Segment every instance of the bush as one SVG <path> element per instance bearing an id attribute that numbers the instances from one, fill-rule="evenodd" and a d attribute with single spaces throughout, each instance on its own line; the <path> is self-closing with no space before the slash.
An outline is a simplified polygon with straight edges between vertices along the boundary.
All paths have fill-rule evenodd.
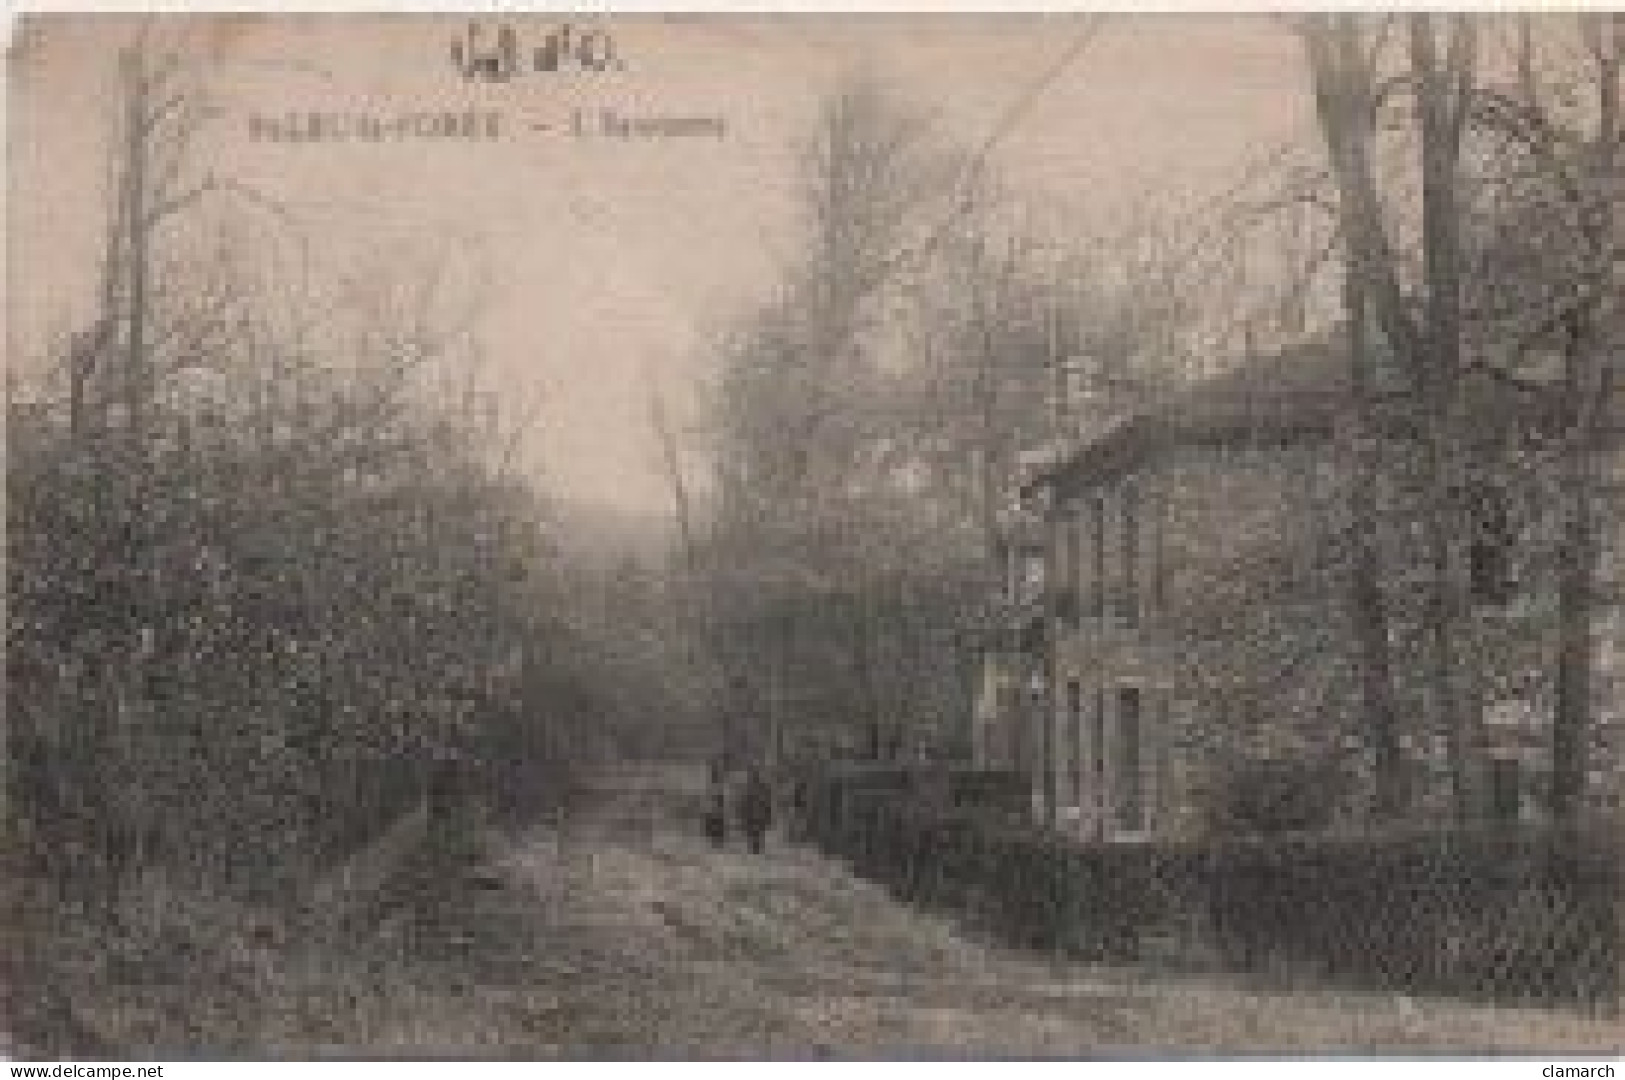
<path id="1" fill-rule="evenodd" d="M 1563 838 L 1548 832 L 1500 830 L 1340 838 L 1292 838 L 1224 843 L 1206 852 L 1203 879 L 1215 942 L 1231 966 L 1252 970 L 1280 961 L 1311 965 L 1337 981 L 1381 988 L 1519 999 L 1603 999 L 1617 993 L 1619 944 L 1614 911 L 1621 891 L 1615 853 L 1603 837 Z"/>
<path id="2" fill-rule="evenodd" d="M 1342 803 L 1341 772 L 1325 761 L 1307 758 L 1248 760 L 1232 769 L 1214 794 L 1208 810 L 1209 832 L 1219 836 L 1279 835 L 1289 833 L 1322 831 L 1332 824 L 1337 807 Z"/>
<path id="3" fill-rule="evenodd" d="M 962 914 L 1012 945 L 1108 959 L 1134 958 L 1150 938 L 1171 935 L 1236 971 L 1267 972 L 1284 965 L 1342 985 L 1499 999 L 1612 1001 L 1618 992 L 1620 944 L 1615 914 L 1622 895 L 1616 838 L 1598 832 L 1566 836 L 1540 831 L 1463 831 L 1339 837 L 1304 834 L 1227 839 L 1197 847 L 1165 844 L 1083 844 L 979 813 L 940 809 L 872 783 L 835 776 L 816 784 L 812 801 L 813 838 L 829 853 L 849 859 L 856 874 L 884 884 L 902 899 Z"/>
<path id="4" fill-rule="evenodd" d="M 8 688 L 17 708 L 6 746 L 17 780 L 16 812 L 33 836 L 41 870 L 60 882 L 112 898 L 142 866 L 161 864 L 179 879 L 239 897 L 291 895 L 376 836 L 428 796 L 433 761 L 448 756 L 482 763 L 482 783 L 465 785 L 462 795 L 497 790 L 508 814 L 519 815 L 559 785 L 572 751 L 561 713 L 549 692 L 568 679 L 555 657 L 568 634 L 561 620 L 544 621 L 559 599 L 540 543 L 535 499 L 485 469 L 472 434 L 440 431 L 432 416 L 411 414 L 354 431 L 331 426 L 366 389 L 312 372 L 301 407 L 264 420 L 283 435 L 268 443 L 256 423 L 224 424 L 154 405 L 146 455 L 136 460 L 96 430 L 74 433 L 51 407 L 14 405 L 8 436 Z"/>
<path id="5" fill-rule="evenodd" d="M 1134 955 L 1142 938 L 1163 924 L 1170 913 L 1151 849 L 1137 846 L 1083 845 L 1065 841 L 986 810 L 955 809 L 903 797 L 867 778 L 826 777 L 813 798 L 814 839 L 827 851 L 849 859 L 855 873 L 885 885 L 900 898 L 931 907 L 966 913 L 1000 939 L 1022 947 L 1061 951 L 1074 955 L 1121 958 Z"/>

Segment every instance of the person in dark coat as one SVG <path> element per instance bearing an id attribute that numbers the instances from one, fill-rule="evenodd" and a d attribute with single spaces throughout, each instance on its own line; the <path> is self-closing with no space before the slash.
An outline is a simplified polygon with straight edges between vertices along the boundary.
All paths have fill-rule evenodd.
<path id="1" fill-rule="evenodd" d="M 746 836 L 751 853 L 758 854 L 762 852 L 765 835 L 771 823 L 772 809 L 772 795 L 770 786 L 760 771 L 753 768 L 747 776 L 740 804 L 741 824 Z"/>
<path id="2" fill-rule="evenodd" d="M 707 804 L 704 817 L 704 828 L 706 836 L 713 846 L 719 848 L 726 842 L 726 773 L 721 759 L 715 759 L 710 763 L 707 794 Z"/>
<path id="3" fill-rule="evenodd" d="M 805 775 L 797 775 L 792 787 L 789 828 L 791 839 L 798 842 L 807 839 L 811 833 L 809 783 Z"/>

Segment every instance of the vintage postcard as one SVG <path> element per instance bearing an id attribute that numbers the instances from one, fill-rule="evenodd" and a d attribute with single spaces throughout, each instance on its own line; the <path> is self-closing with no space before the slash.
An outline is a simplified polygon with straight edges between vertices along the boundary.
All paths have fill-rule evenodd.
<path id="1" fill-rule="evenodd" d="M 30 1059 L 1172 1057 L 1522 1054 L 1600 1060 L 1620 1054 L 1625 773 L 1619 511 L 1625 449 L 1621 74 L 1625 20 L 1608 13 L 1295 13 L 1263 14 L 25 14 L 14 25 L 7 64 L 6 674 L 0 1052 Z"/>

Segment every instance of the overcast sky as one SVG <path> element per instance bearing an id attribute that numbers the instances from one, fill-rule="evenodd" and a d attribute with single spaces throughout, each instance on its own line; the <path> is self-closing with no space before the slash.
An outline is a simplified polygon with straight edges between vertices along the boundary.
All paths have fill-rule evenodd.
<path id="1" fill-rule="evenodd" d="M 946 134 L 979 145 L 1002 114 L 1075 41 L 1085 22 L 1078 16 L 933 16 L 627 17 L 596 24 L 612 33 L 623 71 L 522 75 L 505 84 L 468 83 L 450 63 L 450 42 L 465 32 L 468 17 L 287 16 L 193 17 L 186 33 L 224 110 L 202 144 L 214 168 L 288 205 L 327 265 L 359 266 L 378 253 L 421 247 L 491 271 L 479 332 L 502 384 L 545 395 L 533 465 L 561 493 L 662 514 L 667 502 L 648 425 L 647 372 L 685 409 L 708 370 L 704 342 L 765 287 L 793 239 L 793 147 L 822 95 L 842 73 L 864 65 L 916 101 L 939 109 Z M 1082 231 L 1219 188 L 1273 144 L 1310 136 L 1303 70 L 1292 38 L 1266 17 L 1108 16 L 1106 27 L 1000 140 L 993 161 L 1011 189 L 1066 212 Z M 26 25 L 13 40 L 11 298 L 14 363 L 39 354 L 43 342 L 92 311 L 114 58 L 131 25 L 111 17 L 43 16 Z M 427 140 L 278 143 L 252 139 L 249 118 L 315 110 L 383 117 L 470 107 L 502 111 L 507 127 L 498 141 Z M 722 117 L 724 137 L 578 138 L 568 132 L 573 108 L 635 116 Z M 511 21 L 527 48 L 543 42 L 553 20 L 531 16 Z"/>

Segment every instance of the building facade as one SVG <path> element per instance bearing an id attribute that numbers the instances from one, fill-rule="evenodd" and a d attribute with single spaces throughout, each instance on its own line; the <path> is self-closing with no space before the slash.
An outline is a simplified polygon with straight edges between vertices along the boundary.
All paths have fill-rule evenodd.
<path id="1" fill-rule="evenodd" d="M 1337 349 L 1307 342 L 1247 362 L 1051 454 L 1027 474 L 1021 494 L 1027 524 L 1006 552 L 1005 618 L 985 651 L 974 743 L 984 765 L 1022 768 L 1031 778 L 1035 816 L 1078 838 L 1111 841 L 1195 837 L 1226 829 L 1225 809 L 1271 769 L 1324 798 L 1322 825 L 1358 828 L 1371 811 L 1374 757 L 1364 725 L 1351 593 L 1352 410 Z M 1427 511 L 1411 475 L 1420 448 L 1403 437 L 1384 438 L 1377 450 L 1374 535 L 1389 626 L 1405 783 L 1417 812 L 1448 812 L 1452 788 L 1452 738 L 1464 738 L 1490 813 L 1509 820 L 1539 818 L 1549 798 L 1551 687 L 1555 656 L 1552 478 L 1538 466 L 1526 467 L 1519 432 L 1537 423 L 1522 403 L 1491 392 L 1482 404 L 1497 438 L 1477 450 L 1483 466 L 1470 476 L 1470 526 L 1455 540 L 1467 611 L 1453 627 L 1469 734 L 1445 730 L 1432 713 L 1419 600 L 1427 572 L 1418 527 Z M 1597 715 L 1590 788 L 1597 802 L 1617 808 L 1620 668 L 1618 607 L 1606 605 L 1596 617 Z M 1617 568 L 1619 522 L 1609 503 L 1602 508 L 1604 568 Z M 1615 453 L 1603 469 L 1624 476 Z"/>

